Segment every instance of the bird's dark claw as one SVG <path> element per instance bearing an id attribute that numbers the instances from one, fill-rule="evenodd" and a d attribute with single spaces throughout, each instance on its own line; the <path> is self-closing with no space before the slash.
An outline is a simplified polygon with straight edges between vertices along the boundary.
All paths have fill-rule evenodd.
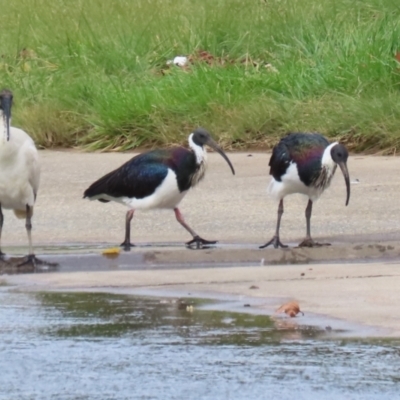
<path id="1" fill-rule="evenodd" d="M 332 244 L 328 243 L 323 243 L 315 242 L 311 237 L 307 237 L 297 246 L 300 247 L 316 247 L 329 246 Z"/>
<path id="2" fill-rule="evenodd" d="M 194 244 L 196 245 L 196 249 L 201 249 L 208 248 L 210 244 L 211 245 L 214 245 L 218 242 L 216 241 L 210 241 L 200 238 L 202 237 L 196 236 L 192 238 L 193 239 L 185 243 L 187 247 L 192 249 L 193 248 L 192 245 Z"/>
<path id="3" fill-rule="evenodd" d="M 258 247 L 261 249 L 265 248 L 272 244 L 273 244 L 274 248 L 279 248 L 277 247 L 286 248 L 289 246 L 281 243 L 279 236 L 275 235 L 270 241 L 263 245 Z"/>
<path id="4" fill-rule="evenodd" d="M 136 246 L 128 241 L 123 241 L 125 242 L 121 243 L 120 247 L 123 247 L 123 250 L 126 251 L 130 251 L 131 248 Z"/>
<path id="5" fill-rule="evenodd" d="M 26 266 L 30 267 L 29 266 L 33 267 L 33 269 L 35 269 L 39 266 L 57 267 L 59 263 L 53 263 L 42 260 L 38 258 L 33 254 L 30 254 L 22 259 L 23 261 L 18 264 L 17 263 L 17 268 L 23 267 Z"/>

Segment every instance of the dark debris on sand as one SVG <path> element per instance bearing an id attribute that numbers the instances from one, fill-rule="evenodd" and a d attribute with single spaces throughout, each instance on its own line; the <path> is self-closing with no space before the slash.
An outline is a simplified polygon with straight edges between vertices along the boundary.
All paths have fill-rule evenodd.
<path id="1" fill-rule="evenodd" d="M 4 257 L 0 258 L 0 275 L 7 274 L 37 273 L 47 272 L 51 272 L 57 270 L 59 264 L 46 262 L 39 259 L 35 259 L 35 261 L 30 261 L 26 255 L 21 257 Z"/>

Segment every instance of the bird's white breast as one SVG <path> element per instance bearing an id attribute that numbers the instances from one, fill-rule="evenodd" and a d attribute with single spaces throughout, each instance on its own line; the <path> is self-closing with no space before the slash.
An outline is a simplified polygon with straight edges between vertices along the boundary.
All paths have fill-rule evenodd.
<path id="1" fill-rule="evenodd" d="M 306 186 L 301 180 L 299 176 L 297 166 L 295 163 L 291 162 L 285 174 L 281 176 L 281 181 L 278 181 L 272 178 L 268 187 L 268 192 L 274 199 L 279 200 L 290 194 L 299 193 L 308 196 L 313 202 L 319 198 L 323 191 L 315 188 L 311 186 Z"/>
<path id="2" fill-rule="evenodd" d="M 23 131 L 16 128 L 10 128 L 10 141 L 1 142 L 0 147 L 0 203 L 3 208 L 25 210 L 27 205 L 33 206 L 35 201 L 35 194 L 38 190 L 40 177 L 40 168 L 38 160 L 38 155 L 33 140 Z"/>
<path id="3" fill-rule="evenodd" d="M 314 185 L 306 186 L 301 180 L 299 176 L 297 166 L 295 163 L 291 162 L 285 174 L 281 176 L 281 181 L 278 181 L 272 178 L 268 188 L 268 191 L 274 199 L 279 200 L 288 195 L 298 193 L 308 196 L 312 201 L 316 201 L 321 195 L 325 189 L 329 186 L 336 169 L 336 165 L 331 156 L 331 148 L 338 143 L 336 142 L 329 145 L 324 151 L 321 161 L 321 168 L 323 168 L 327 176 L 326 182 L 322 185 Z M 318 184 L 318 178 L 316 182 Z"/>

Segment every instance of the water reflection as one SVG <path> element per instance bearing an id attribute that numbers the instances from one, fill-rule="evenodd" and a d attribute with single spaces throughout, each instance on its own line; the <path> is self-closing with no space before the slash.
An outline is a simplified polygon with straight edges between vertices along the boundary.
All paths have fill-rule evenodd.
<path id="1" fill-rule="evenodd" d="M 266 316 L 235 313 L 227 311 L 201 310 L 201 305 L 207 301 L 199 299 L 183 299 L 165 300 L 99 293 L 40 293 L 35 296 L 46 307 L 52 307 L 58 310 L 63 321 L 69 319 L 74 322 L 62 326 L 46 328 L 42 333 L 62 337 L 110 337 L 133 336 L 138 335 L 147 330 L 161 333 L 166 337 L 173 337 L 174 342 L 179 338 L 178 343 L 190 341 L 196 344 L 241 345 L 260 345 L 287 340 L 296 340 L 322 337 L 326 333 L 314 327 L 300 327 L 293 320 L 281 319 L 277 322 Z"/>
<path id="2" fill-rule="evenodd" d="M 278 326 L 270 319 L 263 316 L 200 310 L 202 301 L 196 299 L 192 312 L 174 302 L 109 294 L 83 293 L 51 293 L 29 294 L 13 292 L 6 287 L 0 288 L 0 399 L 58 399 L 62 400 L 83 399 L 109 400 L 114 399 L 258 399 L 266 398 L 294 399 L 376 399 L 397 398 L 400 387 L 400 359 L 399 340 L 328 340 L 324 332 L 305 327 L 299 330 L 290 319 L 281 321 L 282 325 Z"/>

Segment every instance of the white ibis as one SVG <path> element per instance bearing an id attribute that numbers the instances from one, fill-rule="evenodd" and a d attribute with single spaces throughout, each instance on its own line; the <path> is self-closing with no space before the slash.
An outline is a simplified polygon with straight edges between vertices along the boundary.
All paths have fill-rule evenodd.
<path id="1" fill-rule="evenodd" d="M 216 243 L 216 241 L 209 241 L 202 238 L 187 225 L 178 207 L 179 204 L 190 188 L 198 184 L 205 176 L 207 156 L 205 145 L 209 146 L 218 152 L 226 161 L 235 175 L 234 169 L 229 159 L 205 129 L 198 128 L 189 135 L 189 149 L 181 147 L 154 150 L 137 155 L 117 169 L 107 174 L 92 184 L 84 193 L 84 198 L 106 202 L 113 201 L 128 206 L 129 210 L 126 214 L 125 239 L 121 245 L 127 252 L 133 245 L 130 240 L 130 224 L 136 210 L 163 209 L 173 209 L 177 220 L 194 238 L 185 244 L 191 248 L 193 244 L 198 248 Z"/>
<path id="2" fill-rule="evenodd" d="M 0 92 L 0 120 L 2 135 L 0 139 L 0 239 L 4 220 L 2 209 L 12 209 L 18 218 L 25 218 L 29 245 L 29 253 L 26 259 L 22 264 L 30 263 L 34 265 L 44 262 L 37 259 L 34 254 L 32 242 L 32 225 L 31 221 L 35 202 L 39 186 L 40 174 L 40 167 L 38 157 L 38 153 L 34 143 L 30 136 L 22 130 L 14 127 L 10 127 L 13 93 L 9 90 L 5 89 Z M 0 257 L 5 255 L 1 252 L 0 246 Z"/>
<path id="3" fill-rule="evenodd" d="M 272 177 L 268 190 L 271 195 L 279 201 L 277 225 L 275 234 L 272 239 L 260 248 L 264 248 L 272 244 L 275 248 L 288 246 L 281 244 L 279 233 L 280 223 L 283 212 L 283 200 L 285 196 L 295 193 L 300 193 L 308 196 L 309 200 L 305 212 L 307 228 L 305 239 L 298 245 L 302 247 L 312 247 L 322 245 L 311 238 L 310 223 L 313 202 L 317 200 L 330 184 L 338 164 L 344 176 L 347 191 L 346 206 L 348 205 L 350 194 L 350 185 L 347 165 L 348 153 L 346 148 L 338 142 L 330 143 L 323 135 L 316 133 L 292 133 L 281 139 L 274 148 L 269 164 Z"/>

